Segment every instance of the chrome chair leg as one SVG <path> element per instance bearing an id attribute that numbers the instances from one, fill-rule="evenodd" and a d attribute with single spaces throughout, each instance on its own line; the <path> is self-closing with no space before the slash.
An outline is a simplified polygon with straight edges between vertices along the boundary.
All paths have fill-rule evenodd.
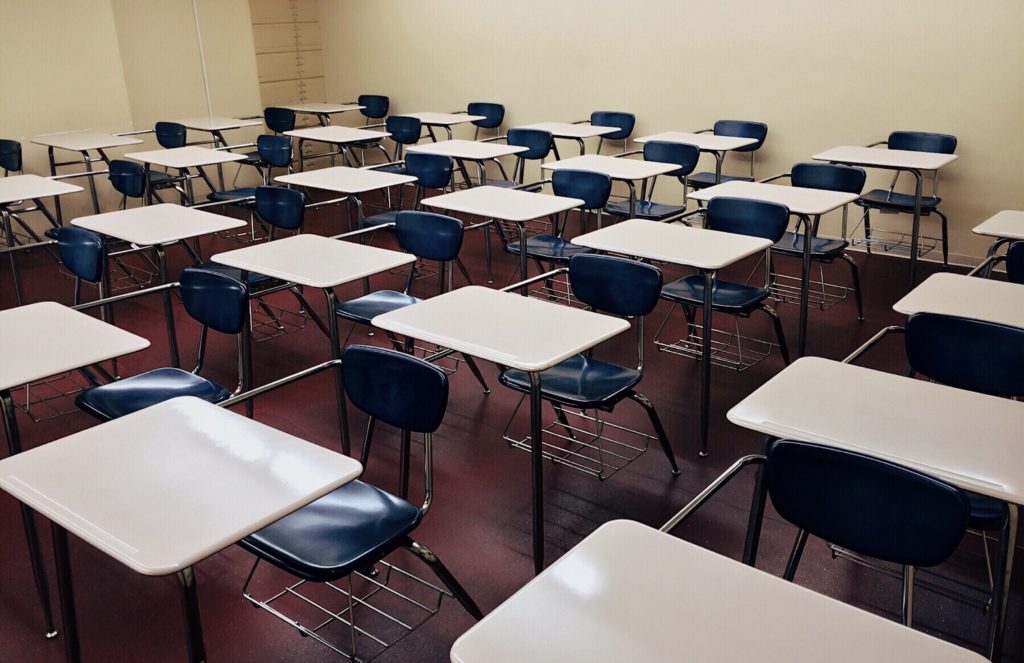
<path id="1" fill-rule="evenodd" d="M 775 310 L 763 303 L 760 308 L 768 315 L 771 320 L 778 340 L 781 353 L 785 364 L 788 365 L 791 363 L 790 356 L 780 318 Z"/>
<path id="2" fill-rule="evenodd" d="M 797 567 L 801 559 L 804 548 L 808 538 L 808 534 L 807 530 L 802 529 L 798 533 L 785 570 L 783 575 L 783 579 L 789 581 L 793 581 Z"/>
<path id="3" fill-rule="evenodd" d="M 850 268 L 853 285 L 855 300 L 857 307 L 858 321 L 864 321 L 862 293 L 859 275 L 859 269 L 854 260 L 846 254 L 839 256 L 848 264 Z"/>
<path id="4" fill-rule="evenodd" d="M 470 370 L 483 389 L 483 393 L 486 395 L 492 393 L 482 373 L 472 356 L 464 354 L 462 356 Z"/>
<path id="5" fill-rule="evenodd" d="M 458 581 L 436 555 L 424 545 L 408 538 L 403 546 L 425 562 L 467 612 L 477 620 L 483 619 L 483 614 L 477 605 Z"/>
<path id="6" fill-rule="evenodd" d="M 633 391 L 629 393 L 629 397 L 643 407 L 647 413 L 660 444 L 670 464 L 672 476 L 675 477 L 680 475 L 680 471 L 672 448 L 670 444 L 666 433 L 658 415 L 653 405 L 649 399 L 638 392 Z"/>

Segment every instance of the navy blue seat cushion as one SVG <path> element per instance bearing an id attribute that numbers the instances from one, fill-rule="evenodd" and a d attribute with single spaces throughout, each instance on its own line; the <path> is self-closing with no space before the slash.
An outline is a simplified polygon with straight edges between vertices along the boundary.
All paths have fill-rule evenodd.
<path id="1" fill-rule="evenodd" d="M 389 290 L 382 290 L 365 295 L 356 299 L 336 303 L 335 308 L 337 315 L 348 319 L 367 324 L 376 316 L 420 302 L 420 299 L 403 293 Z"/>
<path id="2" fill-rule="evenodd" d="M 238 162 L 241 164 L 257 166 L 258 165 L 263 165 L 264 163 L 258 151 L 244 153 L 245 158 Z"/>
<path id="3" fill-rule="evenodd" d="M 168 367 L 155 369 L 141 374 L 89 389 L 79 394 L 75 405 L 103 421 L 117 418 L 180 396 L 193 396 L 214 403 L 227 399 L 232 394 L 229 390 L 213 382 L 182 369 Z"/>
<path id="4" fill-rule="evenodd" d="M 211 201 L 224 202 L 231 202 L 240 199 L 254 197 L 256 192 L 256 187 L 244 187 L 225 191 L 215 191 L 207 195 L 207 199 Z M 255 200 L 250 200 L 238 204 L 244 207 L 250 207 L 255 205 Z"/>
<path id="5" fill-rule="evenodd" d="M 682 206 L 662 204 L 646 200 L 638 200 L 635 205 L 635 209 L 632 215 L 635 218 L 640 218 L 656 220 L 662 219 L 685 212 L 686 208 Z M 605 211 L 618 216 L 630 216 L 629 200 L 610 203 L 606 206 Z"/>
<path id="6" fill-rule="evenodd" d="M 640 382 L 642 373 L 634 369 L 619 366 L 581 355 L 577 355 L 541 372 L 541 389 L 543 398 L 563 404 L 584 408 L 602 405 L 610 406 L 627 395 L 634 386 Z M 500 374 L 499 381 L 505 386 L 524 393 L 530 393 L 530 380 L 528 374 L 520 370 L 507 369 Z"/>
<path id="7" fill-rule="evenodd" d="M 1005 503 L 996 499 L 978 494 L 967 492 L 970 505 L 969 528 L 988 532 L 1000 530 L 1008 517 L 1008 509 Z"/>
<path id="8" fill-rule="evenodd" d="M 367 217 L 363 219 L 362 228 L 374 227 L 396 222 L 397 215 L 400 210 L 389 210 Z"/>
<path id="9" fill-rule="evenodd" d="M 392 164 L 390 165 L 384 166 L 377 168 L 372 169 L 379 172 L 398 174 L 402 175 L 406 174 L 406 168 L 404 164 Z"/>
<path id="10" fill-rule="evenodd" d="M 237 281 L 241 282 L 242 270 L 217 263 L 204 263 L 198 266 L 204 270 L 220 273 L 229 276 Z M 249 272 L 246 285 L 249 286 L 261 285 L 273 280 L 270 276 L 252 272 Z"/>
<path id="11" fill-rule="evenodd" d="M 180 178 L 180 176 L 160 171 L 151 171 L 148 172 L 150 187 L 163 186 L 172 184 L 172 180 L 176 180 Z"/>
<path id="12" fill-rule="evenodd" d="M 357 480 L 343 486 L 240 541 L 243 548 L 301 578 L 316 582 L 326 582 L 346 576 L 355 570 L 375 562 L 405 542 L 407 535 L 417 527 L 422 518 L 421 509 L 386 492 Z"/>
<path id="13" fill-rule="evenodd" d="M 816 237 L 811 240 L 811 258 L 835 258 L 842 254 L 850 244 L 842 239 L 832 238 Z M 800 233 L 787 233 L 781 240 L 772 247 L 773 252 L 789 255 L 799 256 L 803 254 L 804 235 Z"/>
<path id="14" fill-rule="evenodd" d="M 912 212 L 914 208 L 915 198 L 914 194 L 909 194 L 894 192 L 890 194 L 889 189 L 873 189 L 857 200 L 856 204 L 863 206 L 898 209 Z M 926 213 L 935 209 L 941 202 L 941 198 L 933 196 L 922 196 L 921 210 Z"/>
<path id="15" fill-rule="evenodd" d="M 527 239 L 527 256 L 549 260 L 568 261 L 574 255 L 590 252 L 587 248 L 573 244 L 569 241 L 552 235 L 536 235 Z M 518 241 L 514 241 L 506 245 L 506 250 L 518 256 L 520 249 Z"/>
<path id="16" fill-rule="evenodd" d="M 702 172 L 690 175 L 687 179 L 687 183 L 693 188 L 704 188 L 716 185 L 714 172 Z M 721 183 L 732 181 L 752 182 L 754 178 L 741 176 L 733 176 L 721 174 Z"/>
<path id="17" fill-rule="evenodd" d="M 744 313 L 750 311 L 768 297 L 769 291 L 762 287 L 756 287 L 719 280 L 715 284 L 712 295 L 712 302 L 715 309 L 736 313 Z M 704 295 L 704 280 L 702 276 L 696 275 L 691 275 L 665 285 L 662 291 L 662 296 L 668 300 L 695 306 L 702 306 Z"/>

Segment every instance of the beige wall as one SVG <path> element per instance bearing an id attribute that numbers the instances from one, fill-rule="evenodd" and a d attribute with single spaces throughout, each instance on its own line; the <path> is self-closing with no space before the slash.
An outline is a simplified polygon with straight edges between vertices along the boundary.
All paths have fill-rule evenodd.
<path id="1" fill-rule="evenodd" d="M 394 111 L 452 110 L 474 100 L 503 102 L 508 110 L 506 126 L 536 121 L 584 119 L 592 110 L 628 110 L 638 115 L 637 136 L 664 130 L 694 130 L 708 127 L 718 118 L 756 119 L 769 124 L 769 137 L 758 161 L 758 176 L 777 173 L 823 149 L 840 144 L 863 144 L 885 138 L 892 129 L 914 129 L 957 134 L 960 160 L 943 172 L 940 187 L 951 222 L 951 251 L 963 262 L 983 253 L 987 243 L 974 237 L 969 229 L 1000 208 L 1024 208 L 1024 4 L 1018 0 L 990 0 L 981 4 L 958 0 L 868 0 L 836 2 L 813 0 L 695 2 L 680 0 L 649 0 L 631 5 L 609 0 L 521 0 L 509 3 L 451 0 L 426 3 L 416 0 L 320 0 L 328 100 L 347 100 L 364 91 L 390 94 Z M 887 177 L 871 172 L 868 186 L 887 186 Z M 825 231 L 838 227 L 833 218 Z"/>

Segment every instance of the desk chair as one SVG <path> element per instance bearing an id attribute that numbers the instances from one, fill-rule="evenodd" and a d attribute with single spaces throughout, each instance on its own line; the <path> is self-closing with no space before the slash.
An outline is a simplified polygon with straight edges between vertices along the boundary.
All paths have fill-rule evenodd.
<path id="1" fill-rule="evenodd" d="M 635 126 L 636 117 L 633 113 L 610 111 L 595 111 L 590 115 L 589 124 L 593 125 L 618 127 L 617 131 L 599 137 L 597 154 L 600 154 L 604 140 L 622 140 L 622 152 L 626 152 L 628 140 L 632 133 Z"/>
<path id="2" fill-rule="evenodd" d="M 481 610 L 441 561 L 429 548 L 411 538 L 433 502 L 433 472 L 432 435 L 442 423 L 448 400 L 449 388 L 446 373 L 436 366 L 401 352 L 366 346 L 350 346 L 342 355 L 344 387 L 354 406 L 373 419 L 400 429 L 406 460 L 412 432 L 424 434 L 424 500 L 420 507 L 358 479 L 349 483 L 240 541 L 240 546 L 258 557 L 242 591 L 244 598 L 351 660 L 369 660 L 393 645 L 436 613 L 444 596 L 454 597 L 473 618 L 482 619 Z M 289 583 L 289 588 L 265 600 L 255 597 L 249 587 L 260 562 L 267 562 L 299 580 Z M 382 559 L 401 547 L 427 564 L 445 587 L 446 591 Z M 374 616 L 386 608 L 400 612 L 396 637 L 382 640 L 368 632 Z M 310 603 L 319 610 L 309 626 L 285 614 L 287 597 L 298 597 L 303 615 L 309 615 Z M 338 621 L 348 641 L 347 646 L 327 640 L 326 631 L 315 625 L 324 619 L 325 625 Z M 420 599 L 414 603 L 398 590 L 403 582 L 436 597 L 436 601 Z M 323 594 L 329 594 L 342 606 L 321 607 Z M 368 428 L 362 459 L 367 459 L 374 427 Z M 353 619 L 357 612 L 364 621 Z M 364 643 L 370 650 L 359 650 Z"/>
<path id="3" fill-rule="evenodd" d="M 17 141 L 6 139 L 0 139 L 0 168 L 3 168 L 5 177 L 12 173 L 23 174 L 23 164 L 21 144 Z"/>
<path id="4" fill-rule="evenodd" d="M 163 149 L 173 149 L 187 146 L 187 128 L 181 123 L 161 121 L 155 124 L 154 132 L 158 143 Z M 187 195 L 180 185 L 185 178 L 192 177 L 188 169 L 182 169 L 180 175 L 172 175 L 165 171 L 158 171 L 148 170 L 149 185 L 151 190 L 167 188 L 176 188 L 180 193 L 182 204 L 186 201 Z M 216 190 L 213 184 L 201 169 L 199 169 L 200 174 L 211 190 Z"/>
<path id="5" fill-rule="evenodd" d="M 645 180 L 640 196 L 636 203 L 632 217 L 658 221 L 666 221 L 682 215 L 687 211 L 688 177 L 696 167 L 700 154 L 699 148 L 688 144 L 656 141 L 652 141 L 644 144 L 642 151 L 624 153 L 623 157 L 636 153 L 642 153 L 644 160 L 677 164 L 681 167 L 664 175 L 676 178 L 683 186 L 683 205 L 673 205 L 657 203 L 650 199 L 653 194 L 656 177 L 649 190 Z M 609 203 L 604 210 L 616 216 L 626 218 L 630 217 L 630 206 L 628 200 Z"/>
<path id="6" fill-rule="evenodd" d="M 555 462 L 564 464 L 604 480 L 646 451 L 651 436 L 607 421 L 602 412 L 611 413 L 619 402 L 627 398 L 639 404 L 646 412 L 675 477 L 680 473 L 672 448 L 653 404 L 635 389 L 643 377 L 643 319 L 657 304 L 662 283 L 661 270 L 651 265 L 608 255 L 580 254 L 569 260 L 568 279 L 574 296 L 591 310 L 637 320 L 637 368 L 626 367 L 593 358 L 589 353 L 577 355 L 541 372 L 541 397 L 551 403 L 559 423 L 547 429 L 553 441 L 544 445 L 555 450 L 544 454 Z M 503 385 L 524 394 L 515 412 L 532 389 L 530 377 L 526 372 L 505 368 L 498 378 Z M 589 430 L 569 423 L 564 407 L 578 409 L 580 419 L 591 422 L 595 430 Z M 641 446 L 611 438 L 611 434 L 640 436 L 644 441 Z M 524 442 L 508 436 L 511 420 L 504 436 L 514 447 L 527 449 L 537 441 Z M 554 431 L 558 428 L 564 429 L 564 435 Z"/>
<path id="7" fill-rule="evenodd" d="M 289 137 L 277 135 L 259 135 L 256 142 L 257 150 L 255 158 L 245 160 L 239 163 L 253 166 L 259 174 L 264 186 L 270 186 L 272 171 L 275 168 L 283 169 L 290 173 L 292 168 L 292 142 Z M 251 199 L 255 194 L 257 187 L 243 187 L 224 191 L 212 191 L 208 194 L 207 199 L 213 201 L 233 202 L 250 210 L 250 223 L 252 223 L 251 210 L 254 203 Z"/>
<path id="8" fill-rule="evenodd" d="M 499 159 L 494 160 L 502 173 L 503 179 L 494 180 L 488 178 L 486 185 L 508 188 L 519 187 L 525 183 L 525 166 L 527 161 L 538 161 L 542 163 L 553 150 L 553 138 L 551 133 L 543 130 L 524 128 L 511 128 L 504 138 L 508 145 L 528 148 L 527 150 L 513 155 L 514 161 L 511 178 L 508 177 Z M 537 192 L 542 189 L 544 185 L 539 184 L 535 186 L 525 187 L 524 190 Z M 502 136 L 484 140 L 484 142 L 500 140 Z"/>
<path id="9" fill-rule="evenodd" d="M 866 179 L 866 173 L 862 168 L 820 163 L 799 163 L 794 165 L 789 174 L 774 177 L 764 181 L 786 177 L 790 178 L 792 186 L 860 194 Z M 844 239 L 816 237 L 811 238 L 811 260 L 820 264 L 831 264 L 838 259 L 843 260 L 849 266 L 857 308 L 857 320 L 863 320 L 862 294 L 858 267 L 846 252 L 849 242 Z M 772 248 L 772 254 L 802 259 L 805 237 L 800 231 L 800 221 L 798 225 Z M 826 287 L 835 287 L 825 283 L 822 275 L 821 286 L 821 308 L 826 308 L 830 301 L 834 303 L 839 300 L 827 295 Z M 791 295 L 794 289 L 790 286 L 781 287 L 776 283 L 776 287 Z M 843 226 L 845 230 L 847 209 L 843 207 Z M 846 289 L 840 299 L 845 298 Z M 786 297 L 780 293 L 780 298 Z"/>
<path id="10" fill-rule="evenodd" d="M 404 175 L 407 171 L 403 162 L 405 147 L 418 143 L 422 133 L 422 122 L 417 118 L 406 116 L 390 116 L 384 123 L 385 130 L 391 134 L 390 138 L 395 144 L 394 155 L 390 157 L 379 141 L 372 147 L 378 147 L 383 153 L 386 160 L 394 163 L 384 165 L 376 170 Z"/>
<path id="11" fill-rule="evenodd" d="M 76 400 L 77 406 L 102 421 L 108 421 L 179 396 L 194 396 L 215 404 L 250 388 L 252 370 L 249 333 L 248 289 L 242 283 L 226 275 L 199 268 L 185 268 L 179 279 L 182 302 L 187 313 L 202 325 L 195 369 L 191 372 L 177 368 L 161 368 L 91 388 L 80 393 Z M 239 383 L 233 392 L 217 383 L 197 375 L 203 366 L 209 328 L 222 333 L 237 336 Z M 252 416 L 251 400 L 247 402 L 247 415 Z"/>
<path id="12" fill-rule="evenodd" d="M 388 96 L 371 94 L 363 94 L 358 96 L 356 103 L 365 107 L 359 111 L 365 117 L 365 124 L 369 124 L 373 120 L 380 120 L 387 117 L 390 105 L 390 100 Z"/>
<path id="13" fill-rule="evenodd" d="M 263 117 L 265 124 L 274 136 L 278 136 L 288 131 L 293 131 L 296 126 L 296 113 L 290 109 L 275 107 L 268 107 L 264 109 Z M 240 164 L 259 166 L 263 163 L 263 159 L 258 151 L 246 153 L 246 159 L 240 162 Z"/>
<path id="14" fill-rule="evenodd" d="M 387 172 L 397 172 L 388 168 L 395 166 L 404 166 L 404 174 L 416 177 L 413 210 L 419 210 L 422 198 L 428 190 L 443 191 L 451 185 L 454 163 L 450 156 L 415 152 L 408 154 L 403 162 L 382 165 L 370 168 Z M 363 219 L 362 227 L 376 227 L 394 223 L 402 205 L 401 187 L 396 207 Z"/>
<path id="15" fill-rule="evenodd" d="M 763 145 L 769 129 L 765 123 L 735 120 L 718 120 L 711 129 L 704 129 L 696 133 L 707 133 L 712 132 L 716 135 L 724 136 L 750 138 L 757 139 L 756 143 L 736 149 L 731 151 L 750 154 L 750 176 L 731 176 L 722 174 L 721 179 L 722 183 L 729 181 L 754 181 L 755 154 Z M 716 185 L 716 176 L 714 172 L 702 172 L 689 177 L 688 182 L 693 189 L 700 189 Z"/>
<path id="16" fill-rule="evenodd" d="M 498 103 L 482 102 L 472 102 L 467 105 L 467 114 L 472 115 L 482 115 L 486 119 L 476 120 L 471 123 L 475 128 L 474 135 L 474 140 L 479 139 L 479 133 L 481 128 L 498 130 L 504 121 L 505 111 L 504 105 Z"/>
<path id="17" fill-rule="evenodd" d="M 914 214 L 915 194 L 894 192 L 900 172 L 896 171 L 889 189 L 873 189 L 856 201 L 857 205 L 864 209 L 863 220 L 865 237 L 869 253 L 871 245 L 871 227 L 870 214 L 871 210 Z M 911 131 L 895 131 L 890 134 L 887 141 L 880 141 L 869 146 L 886 145 L 888 149 L 951 154 L 955 152 L 958 140 L 955 136 L 943 134 Z M 942 200 L 938 195 L 938 171 L 934 171 L 931 195 L 922 196 L 920 211 L 922 217 L 929 216 L 933 213 L 941 218 L 941 240 L 943 255 L 943 265 L 948 268 L 948 218 L 937 208 Z"/>
<path id="18" fill-rule="evenodd" d="M 97 285 L 99 292 L 99 300 L 107 297 L 106 285 L 104 277 L 106 268 L 107 254 L 106 247 L 100 235 L 76 226 L 68 226 L 57 229 L 56 236 L 59 260 L 74 277 L 73 306 L 81 304 L 81 289 L 83 281 Z"/>
<path id="19" fill-rule="evenodd" d="M 782 205 L 761 201 L 727 197 L 715 197 L 710 200 L 706 209 L 705 225 L 708 229 L 765 238 L 777 243 L 783 236 L 788 225 L 789 209 Z M 712 297 L 712 310 L 747 319 L 754 310 L 761 310 L 771 319 L 784 362 L 789 365 L 790 358 L 781 322 L 776 311 L 765 303 L 770 294 L 769 286 L 751 286 L 715 279 Z M 691 274 L 663 287 L 661 297 L 673 303 L 681 305 L 687 322 L 688 338 L 692 338 L 696 329 L 694 321 L 695 311 L 704 305 L 704 276 Z M 672 313 L 671 308 L 656 335 L 660 335 Z M 656 343 L 665 348 L 673 345 L 656 339 Z M 711 361 L 710 357 L 701 357 L 702 361 Z"/>

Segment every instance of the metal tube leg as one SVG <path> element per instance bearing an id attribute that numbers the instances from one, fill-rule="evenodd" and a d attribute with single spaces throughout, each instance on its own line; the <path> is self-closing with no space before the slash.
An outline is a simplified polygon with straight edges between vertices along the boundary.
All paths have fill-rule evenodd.
<path id="1" fill-rule="evenodd" d="M 996 566 L 995 582 L 996 582 L 993 600 L 994 613 L 990 630 L 989 657 L 992 661 L 999 660 L 1001 656 L 1005 626 L 1007 604 L 1018 521 L 1018 506 L 1014 504 L 1008 504 L 1008 518 L 1000 537 L 1000 551 Z"/>
<path id="2" fill-rule="evenodd" d="M 756 469 L 755 484 L 748 521 L 748 526 L 746 535 L 742 562 L 750 566 L 755 566 L 765 506 L 767 498 L 767 485 L 764 475 L 765 469 L 763 464 Z M 766 454 L 769 444 L 775 439 L 769 436 L 764 439 L 763 450 Z"/>
<path id="3" fill-rule="evenodd" d="M 724 157 L 724 152 L 718 151 L 713 152 L 716 160 L 715 175 L 715 183 L 716 185 L 721 183 L 721 176 Z"/>
<path id="4" fill-rule="evenodd" d="M 192 567 L 187 567 L 176 574 L 180 590 L 185 620 L 189 659 L 190 663 L 202 663 L 206 660 L 206 656 L 195 576 Z"/>
<path id="5" fill-rule="evenodd" d="M 19 306 L 23 304 L 23 294 L 21 280 L 16 258 L 16 252 L 11 250 L 8 254 L 17 302 Z M 14 248 L 14 237 L 9 214 L 6 210 L 0 210 L 0 215 L 2 215 L 3 230 L 5 235 L 7 247 Z"/>
<path id="6" fill-rule="evenodd" d="M 647 413 L 657 436 L 660 444 L 670 464 L 672 472 L 672 476 L 680 476 L 680 471 L 674 453 L 659 417 L 653 405 L 649 399 L 636 391 L 630 393 L 630 398 L 642 406 Z"/>
<path id="7" fill-rule="evenodd" d="M 49 598 L 49 587 L 40 547 L 33 510 L 21 502 L 20 506 L 34 580 L 42 608 L 46 630 L 45 634 L 46 638 L 54 638 L 57 634 L 53 621 L 52 611 Z M 17 413 L 9 390 L 3 390 L 0 394 L 0 401 L 2 401 L 4 426 L 11 457 L 21 452 L 20 434 L 15 417 Z"/>
<path id="8" fill-rule="evenodd" d="M 541 406 L 541 380 L 539 372 L 530 372 L 531 387 L 530 394 L 530 424 L 532 467 L 533 545 L 533 556 L 535 573 L 539 574 L 544 568 L 544 549 L 543 468 Z"/>
<path id="9" fill-rule="evenodd" d="M 56 523 L 51 523 L 51 527 L 57 571 L 58 585 L 66 659 L 68 663 L 80 663 L 81 657 L 71 571 L 67 531 Z"/>
<path id="10" fill-rule="evenodd" d="M 91 174 L 86 177 L 90 188 L 90 192 L 94 211 L 96 214 L 100 214 L 100 209 L 94 178 Z M 91 159 L 87 151 L 82 151 L 85 168 L 88 173 L 92 173 L 93 171 Z"/>
<path id="11" fill-rule="evenodd" d="M 492 393 L 482 373 L 472 356 L 463 354 L 463 357 L 470 370 L 483 389 L 483 393 L 486 395 Z"/>
<path id="12" fill-rule="evenodd" d="M 57 170 L 56 161 L 54 155 L 54 147 L 50 146 L 47 149 L 51 176 L 57 176 Z M 63 224 L 62 208 L 59 195 L 54 198 L 54 203 L 57 216 L 61 221 L 62 226 Z"/>
<path id="13" fill-rule="evenodd" d="M 410 475 L 411 434 L 410 430 L 402 430 L 400 434 L 400 442 L 399 481 L 399 496 L 403 499 L 408 499 Z"/>
<path id="14" fill-rule="evenodd" d="M 920 172 L 916 170 L 910 170 L 911 174 L 915 177 L 915 199 L 911 243 L 910 287 L 912 288 L 916 282 L 916 278 L 918 259 L 918 253 L 920 241 L 921 206 L 922 202 L 922 176 Z"/>
<path id="15" fill-rule="evenodd" d="M 344 388 L 341 365 L 334 369 L 335 378 L 336 398 L 339 419 L 342 453 L 346 455 L 350 455 L 350 445 Z M 327 301 L 327 313 L 330 336 L 332 359 L 341 359 L 337 315 L 335 311 L 336 297 L 332 288 L 324 289 Z"/>
<path id="16" fill-rule="evenodd" d="M 466 591 L 435 554 L 425 546 L 415 541 L 408 539 L 404 546 L 426 563 L 470 615 L 479 620 L 483 618 L 482 612 Z"/>
<path id="17" fill-rule="evenodd" d="M 180 359 L 175 328 L 174 317 L 171 294 L 169 290 L 165 290 L 162 294 L 168 338 L 171 362 L 173 367 L 180 367 Z M 156 246 L 154 249 L 157 256 L 161 280 L 161 284 L 168 283 L 166 256 L 162 247 Z"/>
<path id="18" fill-rule="evenodd" d="M 912 627 L 913 593 L 913 587 L 915 571 L 915 567 L 911 565 L 905 565 L 903 569 L 903 591 L 901 615 L 902 622 L 905 626 Z"/>
<path id="19" fill-rule="evenodd" d="M 783 576 L 785 580 L 789 581 L 793 580 L 805 546 L 808 538 L 808 531 L 802 528 L 798 533 L 785 570 Z"/>
<path id="20" fill-rule="evenodd" d="M 809 286 L 811 264 L 811 239 L 816 236 L 820 219 L 820 215 L 815 215 L 812 223 L 807 217 L 803 216 L 805 223 L 804 242 L 802 258 L 800 316 L 798 336 L 797 357 L 805 355 L 807 331 Z"/>
<path id="21" fill-rule="evenodd" d="M 519 223 L 519 228 L 520 269 L 520 279 L 525 281 L 528 277 L 527 241 L 526 231 L 524 223 Z M 528 285 L 523 285 L 520 290 L 521 296 L 527 296 L 528 292 Z"/>
<path id="22" fill-rule="evenodd" d="M 704 271 L 704 299 L 703 303 L 701 373 L 701 388 L 700 405 L 701 409 L 700 422 L 700 447 L 699 456 L 704 457 L 708 456 L 708 439 L 710 412 L 711 343 L 712 329 L 711 325 L 713 293 L 713 287 L 716 273 L 712 271 Z"/>

